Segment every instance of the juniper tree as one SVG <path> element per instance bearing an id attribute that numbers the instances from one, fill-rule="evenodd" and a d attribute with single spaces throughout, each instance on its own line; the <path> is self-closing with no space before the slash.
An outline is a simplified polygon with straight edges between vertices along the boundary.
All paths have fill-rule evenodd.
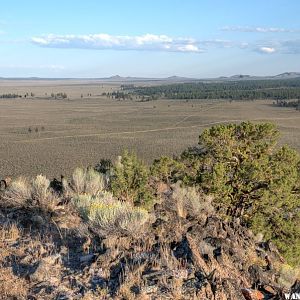
<path id="1" fill-rule="evenodd" d="M 220 125 L 206 130 L 199 136 L 199 143 L 203 149 L 204 153 L 201 157 L 201 167 L 198 172 L 198 181 L 207 192 L 215 195 L 217 208 L 224 216 L 239 217 L 243 223 L 251 227 L 253 231 L 263 233 L 267 239 L 273 240 L 280 249 L 293 264 L 300 255 L 300 161 L 298 153 L 287 146 L 275 148 L 279 133 L 275 126 L 269 123 L 255 124 L 248 122 L 244 122 L 240 124 Z"/>
<path id="2" fill-rule="evenodd" d="M 135 154 L 124 151 L 122 155 L 119 160 L 114 167 L 113 172 L 113 176 L 111 182 L 111 187 L 114 195 L 120 199 L 118 200 L 128 201 L 133 203 L 137 205 L 148 207 L 152 204 L 153 197 L 150 189 L 148 183 L 150 173 L 147 167 Z"/>

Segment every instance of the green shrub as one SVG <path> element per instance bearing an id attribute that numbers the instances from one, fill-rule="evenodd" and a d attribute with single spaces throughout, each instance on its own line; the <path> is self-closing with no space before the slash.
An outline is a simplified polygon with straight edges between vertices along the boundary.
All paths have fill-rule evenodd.
<path id="1" fill-rule="evenodd" d="M 126 201 L 130 202 L 136 205 L 147 207 L 151 206 L 153 200 L 153 196 L 148 182 L 150 173 L 146 165 L 140 160 L 139 160 L 135 154 L 125 151 L 117 163 L 114 168 L 114 175 L 111 180 L 111 186 L 113 193 L 119 200 Z"/>
<path id="2" fill-rule="evenodd" d="M 199 140 L 199 144 L 203 147 L 204 153 L 201 157 L 201 167 L 198 172 L 198 181 L 208 193 L 214 194 L 218 210 L 224 215 L 232 217 L 239 217 L 243 223 L 249 226 L 257 233 L 262 232 L 266 239 L 272 239 L 289 261 L 295 264 L 300 254 L 300 195 L 299 191 L 300 181 L 299 155 L 293 150 L 286 146 L 274 150 L 278 136 L 278 132 L 273 124 L 254 124 L 246 122 L 237 125 L 233 124 L 216 126 L 204 131 Z"/>
<path id="3" fill-rule="evenodd" d="M 157 179 L 163 181 L 167 183 L 174 183 L 178 181 L 178 180 L 182 180 L 184 176 L 184 164 L 172 158 L 166 156 L 162 156 L 161 158 L 154 160 L 154 161 L 151 167 L 151 175 L 155 177 Z"/>

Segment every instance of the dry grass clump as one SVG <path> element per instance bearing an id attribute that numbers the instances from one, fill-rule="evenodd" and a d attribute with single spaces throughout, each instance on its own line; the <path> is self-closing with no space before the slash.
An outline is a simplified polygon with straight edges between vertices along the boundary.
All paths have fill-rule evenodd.
<path id="1" fill-rule="evenodd" d="M 211 214 L 214 210 L 211 202 L 211 198 L 207 197 L 200 193 L 196 187 L 185 187 L 180 185 L 178 182 L 174 187 L 173 191 L 172 200 L 174 201 L 173 206 L 175 203 L 176 212 L 177 210 L 178 215 L 184 218 L 188 215 L 196 216 L 204 213 L 207 214 Z"/>
<path id="2" fill-rule="evenodd" d="M 93 196 L 97 196 L 104 191 L 105 183 L 103 175 L 99 173 L 92 168 L 89 168 L 86 170 L 80 168 L 76 168 L 73 173 L 70 184 L 63 182 L 65 193 L 70 196 L 75 195 L 87 194 Z"/>
<path id="3" fill-rule="evenodd" d="M 149 214 L 145 209 L 134 207 L 128 203 L 123 202 L 113 199 L 112 194 L 108 192 L 104 192 L 96 197 L 89 195 L 79 195 L 73 198 L 72 202 L 78 210 L 81 215 L 90 225 L 94 229 L 102 235 L 112 234 L 120 232 L 134 234 L 141 231 L 144 224 L 149 220 Z"/>

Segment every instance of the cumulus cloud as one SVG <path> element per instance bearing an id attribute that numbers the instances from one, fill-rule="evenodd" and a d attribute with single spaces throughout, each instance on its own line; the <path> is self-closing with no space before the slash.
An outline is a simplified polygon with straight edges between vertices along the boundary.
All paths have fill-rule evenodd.
<path id="1" fill-rule="evenodd" d="M 290 54 L 299 55 L 300 53 L 300 39 L 296 39 L 292 40 L 287 40 L 267 41 L 262 41 L 255 44 L 248 46 L 252 49 L 257 52 L 265 54 L 271 54 L 275 53 L 282 54 Z"/>
<path id="2" fill-rule="evenodd" d="M 299 33 L 300 31 L 300 29 L 290 29 L 274 27 L 260 27 L 242 26 L 226 26 L 221 28 L 222 31 L 226 31 L 243 32 L 248 32 L 267 33 Z"/>
<path id="3" fill-rule="evenodd" d="M 257 49 L 259 50 L 258 51 L 262 53 L 271 54 L 277 51 L 276 50 L 276 49 L 272 47 L 261 47 Z"/>
<path id="4" fill-rule="evenodd" d="M 137 36 L 121 35 L 112 35 L 101 33 L 100 34 L 78 35 L 60 35 L 50 34 L 31 38 L 32 43 L 41 47 L 54 48 L 79 49 L 90 49 L 103 50 L 107 49 L 116 50 L 158 51 L 169 52 L 194 53 L 199 53 L 206 52 L 212 49 L 216 49 L 237 48 L 252 51 L 263 54 L 272 54 L 276 53 L 287 54 L 300 54 L 300 39 L 283 40 L 279 39 L 271 40 L 262 40 L 250 42 L 244 41 L 233 41 L 222 39 L 201 40 L 193 38 L 176 38 L 165 35 L 146 34 Z M 242 28 L 259 32 L 286 32 L 286 29 L 274 28 L 264 28 L 258 27 L 254 28 L 246 27 L 234 27 L 236 31 Z M 230 30 L 228 28 L 223 30 Z"/>
<path id="5" fill-rule="evenodd" d="M 147 34 L 138 36 L 128 36 L 112 35 L 101 33 L 102 34 L 79 35 L 59 35 L 51 34 L 39 37 L 32 37 L 31 42 L 42 47 L 59 48 L 88 49 L 95 49 L 102 50 L 106 49 L 121 50 L 141 50 L 156 51 L 179 52 L 183 52 L 198 53 L 203 51 L 199 42 L 191 38 L 175 38 L 164 35 Z"/>

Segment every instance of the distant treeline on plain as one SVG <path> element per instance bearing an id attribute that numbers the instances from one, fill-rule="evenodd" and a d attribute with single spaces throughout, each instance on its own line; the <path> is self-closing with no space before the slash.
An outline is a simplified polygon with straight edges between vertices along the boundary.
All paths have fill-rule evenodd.
<path id="1" fill-rule="evenodd" d="M 9 93 L 0 95 L 0 99 L 9 99 L 22 98 L 26 98 L 31 97 L 31 98 L 35 97 L 35 94 L 31 92 L 32 93 L 27 93 L 23 95 L 21 95 L 13 93 Z M 66 93 L 61 92 L 59 93 L 51 93 L 50 98 L 46 92 L 45 95 L 45 96 L 49 98 L 58 99 L 66 99 L 68 97 Z"/>
<path id="2" fill-rule="evenodd" d="M 129 93 L 152 99 L 155 98 L 178 99 L 215 99 L 238 100 L 251 100 L 260 99 L 283 100 L 296 100 L 300 99 L 300 77 L 295 79 L 275 80 L 250 80 L 238 81 L 216 82 L 207 82 L 183 83 L 153 86 L 141 87 L 123 86 L 123 90 L 127 90 Z"/>

